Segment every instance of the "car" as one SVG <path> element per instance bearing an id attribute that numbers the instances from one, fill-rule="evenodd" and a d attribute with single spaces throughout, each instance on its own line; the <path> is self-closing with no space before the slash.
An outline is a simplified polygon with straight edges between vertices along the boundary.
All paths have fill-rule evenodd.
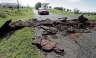
<path id="1" fill-rule="evenodd" d="M 39 16 L 40 15 L 44 14 L 45 15 L 49 15 L 49 13 L 48 9 L 44 8 L 39 8 L 38 11 Z"/>

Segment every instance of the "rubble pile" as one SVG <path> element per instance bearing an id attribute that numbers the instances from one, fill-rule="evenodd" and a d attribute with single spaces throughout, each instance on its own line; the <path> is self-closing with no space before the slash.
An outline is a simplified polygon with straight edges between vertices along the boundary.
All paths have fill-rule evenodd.
<path id="1" fill-rule="evenodd" d="M 64 49 L 59 45 L 58 45 L 54 42 L 51 41 L 51 40 L 40 38 L 42 37 L 38 37 L 38 38 L 33 39 L 32 44 L 39 46 L 37 45 L 39 45 L 42 50 L 47 51 L 52 51 L 53 50 L 58 53 L 64 53 Z"/>
<path id="2" fill-rule="evenodd" d="M 33 21 L 34 28 L 35 27 L 40 26 L 44 26 L 57 28 L 58 31 L 65 31 L 67 33 L 90 33 L 92 29 L 93 30 L 96 30 L 96 20 L 89 20 L 82 15 L 78 17 L 78 19 L 67 20 L 67 17 L 59 18 L 58 19 L 58 20 L 53 21 L 49 19 L 44 20 L 40 20 L 40 21 L 36 19 L 36 20 Z M 44 32 L 48 32 L 46 31 L 48 30 L 44 31 Z"/>
<path id="3" fill-rule="evenodd" d="M 45 31 L 43 31 L 43 35 L 44 33 L 48 34 L 46 33 L 53 34 L 58 32 L 56 31 L 62 31 L 60 32 L 64 31 L 65 31 L 65 32 L 70 34 L 71 33 L 88 33 L 92 31 L 90 30 L 92 30 L 96 31 L 96 20 L 89 20 L 82 15 L 78 17 L 78 19 L 67 20 L 67 17 L 59 18 L 58 19 L 58 20 L 53 21 L 47 18 L 48 19 L 43 20 L 39 20 L 35 18 L 31 19 L 27 20 L 29 21 L 23 22 L 20 20 L 13 22 L 12 23 L 12 19 L 11 19 L 7 21 L 1 26 L 0 31 L 0 36 L 5 35 L 5 34 L 10 32 L 11 31 L 20 29 L 24 27 L 35 27 L 39 26 L 41 27 L 39 28 L 43 28 Z M 40 26 L 42 26 L 53 27 L 55 28 L 55 30 L 51 30 L 50 28 L 50 30 L 46 30 L 46 28 L 44 29 L 45 28 Z"/>

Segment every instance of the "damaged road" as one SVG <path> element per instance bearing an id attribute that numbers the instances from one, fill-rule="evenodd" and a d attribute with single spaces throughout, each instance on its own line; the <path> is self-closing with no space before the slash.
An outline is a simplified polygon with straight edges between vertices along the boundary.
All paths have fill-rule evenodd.
<path id="1" fill-rule="evenodd" d="M 40 52 L 41 58 L 95 58 L 96 56 L 96 44 L 95 46 L 96 42 L 96 20 L 89 20 L 82 15 L 78 17 L 78 19 L 72 19 L 70 20 L 66 17 L 58 18 L 58 20 L 54 20 L 54 21 L 50 19 L 46 18 L 48 19 L 43 20 L 39 20 L 35 18 L 33 19 L 29 19 L 29 20 L 25 22 L 19 21 L 21 20 L 13 22 L 11 21 L 13 20 L 9 20 L 4 23 L 5 24 L 0 27 L 0 36 L 6 35 L 7 34 L 11 32 L 12 35 L 12 32 L 23 28 L 24 27 L 30 27 L 34 28 L 35 36 L 36 37 L 32 39 L 32 44 L 36 45 L 40 50 Z"/>
<path id="2" fill-rule="evenodd" d="M 57 45 L 61 46 L 62 49 L 64 49 L 63 54 L 62 53 L 58 54 L 57 52 L 54 52 L 54 50 L 50 52 L 45 51 L 41 50 L 44 48 L 41 46 L 42 49 L 40 49 L 41 57 L 44 58 L 95 58 L 96 56 L 96 44 L 95 46 L 96 42 L 96 30 L 95 32 L 96 28 L 95 30 L 96 24 L 96 20 L 89 20 L 81 15 L 81 16 L 78 17 L 78 19 L 66 20 L 68 19 L 64 17 L 62 18 L 57 18 L 59 19 L 55 21 L 55 20 L 53 21 L 49 19 L 44 20 L 40 20 L 36 19 L 35 21 L 35 25 L 34 28 L 36 37 L 41 37 L 41 38 L 49 40 L 56 43 Z M 35 37 L 34 41 L 36 39 Z M 37 25 L 36 23 L 37 21 Z M 46 45 L 47 47 L 47 44 Z"/>

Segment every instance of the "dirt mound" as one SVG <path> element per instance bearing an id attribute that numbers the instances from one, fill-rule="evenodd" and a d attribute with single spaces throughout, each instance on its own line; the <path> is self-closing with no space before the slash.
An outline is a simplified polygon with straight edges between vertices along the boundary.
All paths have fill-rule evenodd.
<path id="1" fill-rule="evenodd" d="M 20 20 L 13 22 L 12 23 L 12 19 L 11 19 L 7 21 L 1 26 L 0 31 L 0 37 L 4 36 L 4 35 L 8 34 L 12 35 L 10 34 L 15 31 L 23 28 L 24 27 L 26 27 L 30 25 L 26 22 L 23 22 Z"/>
<path id="2" fill-rule="evenodd" d="M 86 23 L 84 22 L 88 21 L 88 18 L 86 18 L 82 15 L 78 17 L 79 22 L 82 23 Z"/>

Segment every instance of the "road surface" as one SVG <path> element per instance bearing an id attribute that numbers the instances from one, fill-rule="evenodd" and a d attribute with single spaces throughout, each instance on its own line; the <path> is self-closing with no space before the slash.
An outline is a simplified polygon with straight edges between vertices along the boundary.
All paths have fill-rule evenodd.
<path id="1" fill-rule="evenodd" d="M 58 32 L 57 37 L 60 38 L 56 40 L 61 44 L 61 47 L 62 45 L 64 49 L 66 54 L 61 58 L 96 58 L 96 32 L 94 31 L 91 32 L 93 33 L 83 33 L 81 37 L 77 39 L 73 40 L 59 34 L 61 33 L 59 33 Z M 50 15 L 38 15 L 37 11 L 35 9 L 34 12 L 35 16 L 34 17 L 40 20 L 45 20 L 43 19 L 50 18 L 52 20 L 56 20 L 61 17 L 67 17 L 63 15 L 54 14 L 50 13 Z M 36 36 L 41 36 L 40 29 L 36 29 L 38 30 L 35 29 L 35 33 L 38 35 Z M 77 19 L 72 17 L 67 16 L 69 20 L 70 19 Z M 50 54 L 49 55 L 47 58 L 51 58 L 54 56 Z M 64 32 L 60 32 L 62 33 Z M 61 41 L 62 39 L 62 43 Z"/>
<path id="2" fill-rule="evenodd" d="M 52 20 L 57 20 L 58 18 L 67 17 L 69 21 L 71 19 L 75 19 L 77 18 L 73 17 L 62 15 L 57 14 L 49 13 L 49 15 L 38 15 L 38 14 L 37 10 L 34 10 L 33 8 L 34 14 L 34 18 L 37 18 L 39 20 L 43 20 L 48 18 Z"/>

